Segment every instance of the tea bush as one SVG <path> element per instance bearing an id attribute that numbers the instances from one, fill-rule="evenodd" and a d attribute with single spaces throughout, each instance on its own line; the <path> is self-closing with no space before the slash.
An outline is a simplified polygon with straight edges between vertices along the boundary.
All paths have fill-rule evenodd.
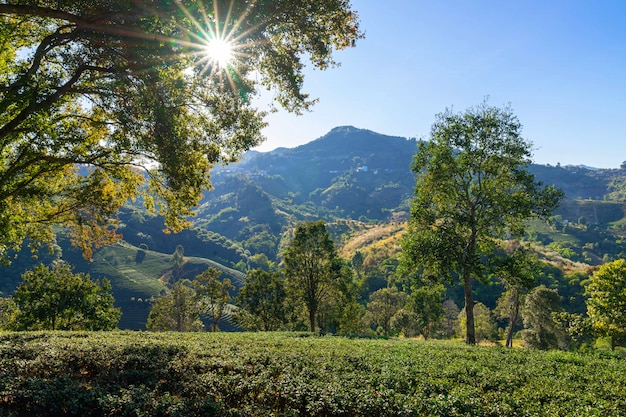
<path id="1" fill-rule="evenodd" d="M 382 340 L 351 339 L 288 333 L 211 333 L 85 332 L 34 332 L 30 333 L 0 333 L 0 416 L 80 415 L 87 416 L 496 416 L 626 416 L 626 359 L 610 352 L 595 353 L 544 352 L 494 347 L 471 347 L 456 342 L 420 341 L 402 339 Z"/>

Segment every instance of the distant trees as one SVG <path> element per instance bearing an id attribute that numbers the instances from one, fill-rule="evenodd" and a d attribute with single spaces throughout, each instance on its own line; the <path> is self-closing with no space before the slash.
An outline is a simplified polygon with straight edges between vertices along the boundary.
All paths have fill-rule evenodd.
<path id="1" fill-rule="evenodd" d="M 188 280 L 182 280 L 175 283 L 169 293 L 164 296 L 157 299 L 151 309 L 147 320 L 146 329 L 150 331 L 171 331 L 186 332 L 199 331 L 203 329 L 203 325 L 200 319 L 200 307 L 198 304 L 195 291 Z"/>
<path id="2" fill-rule="evenodd" d="M 341 276 L 341 261 L 338 256 L 335 246 L 327 230 L 323 221 L 300 223 L 295 230 L 294 236 L 284 253 L 284 271 L 287 282 L 288 290 L 294 295 L 296 299 L 304 303 L 307 313 L 310 332 L 316 331 L 317 316 L 326 296 L 328 296 L 339 283 Z"/>
<path id="3" fill-rule="evenodd" d="M 367 306 L 366 321 L 379 329 L 379 332 L 385 335 L 390 335 L 392 330 L 391 325 L 392 318 L 406 305 L 407 298 L 407 294 L 399 291 L 395 287 L 379 289 L 371 294 Z"/>
<path id="4" fill-rule="evenodd" d="M 202 330 L 204 326 L 201 320 L 202 316 L 211 317 L 210 331 L 219 331 L 218 324 L 223 317 L 231 299 L 229 291 L 234 288 L 228 278 L 218 279 L 222 273 L 214 268 L 208 268 L 192 281 L 185 279 L 177 281 L 167 295 L 157 299 L 149 314 L 146 329 L 154 331 L 176 331 L 185 332 Z"/>
<path id="5" fill-rule="evenodd" d="M 236 314 L 236 320 L 238 324 L 247 330 L 273 331 L 281 329 L 286 323 L 286 306 L 284 305 L 286 298 L 284 279 L 277 271 L 267 271 L 260 269 L 249 271 L 245 278 L 245 285 L 240 289 L 236 299 L 236 304 L 243 311 Z"/>
<path id="6" fill-rule="evenodd" d="M 416 195 L 412 204 L 408 231 L 403 240 L 402 260 L 408 269 L 423 270 L 425 274 L 445 278 L 451 281 L 458 276 L 464 289 L 466 322 L 466 344 L 476 344 L 472 280 L 484 280 L 497 239 L 510 235 L 522 234 L 527 219 L 534 215 L 548 215 L 555 208 L 563 193 L 552 187 L 543 188 L 528 171 L 532 146 L 521 135 L 521 125 L 510 109 L 491 107 L 485 103 L 458 115 L 450 111 L 439 114 L 432 128 L 429 141 L 420 142 L 411 167 L 416 176 Z"/>
<path id="7" fill-rule="evenodd" d="M 56 262 L 50 267 L 41 264 L 22 275 L 23 282 L 18 286 L 12 298 L 11 305 L 7 302 L 3 303 L 7 309 L 11 306 L 11 314 L 6 327 L 13 330 L 108 330 L 116 328 L 121 314 L 119 309 L 114 307 L 114 299 L 110 292 L 111 288 L 110 282 L 104 278 L 101 282 L 95 282 L 91 280 L 88 274 L 78 273 L 74 274 L 70 265 L 63 262 Z"/>
<path id="8" fill-rule="evenodd" d="M 623 343 L 626 339 L 626 260 L 620 259 L 603 265 L 593 273 L 586 286 L 588 315 L 593 329 L 597 335 L 611 338 L 611 346 L 613 350 L 618 343 Z"/>
<path id="9" fill-rule="evenodd" d="M 425 284 L 412 287 L 407 302 L 406 309 L 415 315 L 415 331 L 425 339 L 427 339 L 431 336 L 431 332 L 444 314 L 443 299 L 445 291 L 445 287 L 441 283 Z"/>
<path id="10" fill-rule="evenodd" d="M 540 285 L 529 292 L 525 299 L 523 314 L 523 319 L 525 330 L 521 333 L 526 346 L 533 348 L 545 350 L 550 349 L 557 349 L 566 347 L 565 332 L 560 327 L 553 313 L 560 313 L 562 309 L 558 292 L 543 285 Z"/>
<path id="11" fill-rule="evenodd" d="M 505 346 L 512 349 L 514 332 L 516 327 L 521 321 L 521 311 L 523 298 L 526 292 L 534 286 L 536 281 L 535 275 L 538 271 L 536 260 L 520 242 L 516 240 L 511 240 L 506 243 L 504 250 L 504 254 L 494 260 L 496 274 L 499 280 L 504 284 L 505 290 L 498 300 L 496 309 L 501 318 L 506 319 L 508 323 Z"/>
<path id="12" fill-rule="evenodd" d="M 176 246 L 176 247 L 171 259 L 172 269 L 173 281 L 176 282 L 181 278 L 181 274 L 184 263 L 184 247 L 180 244 Z"/>
<path id="13" fill-rule="evenodd" d="M 210 331 L 215 332 L 219 331 L 218 323 L 224 315 L 227 307 L 231 300 L 229 291 L 235 289 L 229 278 L 218 279 L 221 275 L 221 271 L 214 268 L 209 268 L 196 276 L 192 283 L 192 285 L 196 292 L 196 297 L 200 313 L 205 316 L 210 317 L 212 321 L 210 327 Z"/>

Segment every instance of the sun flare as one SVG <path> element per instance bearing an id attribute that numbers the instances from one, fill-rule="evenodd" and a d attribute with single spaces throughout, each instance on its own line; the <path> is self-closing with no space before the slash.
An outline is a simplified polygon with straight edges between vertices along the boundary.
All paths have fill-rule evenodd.
<path id="1" fill-rule="evenodd" d="M 208 59 L 221 68 L 226 68 L 232 62 L 234 58 L 234 53 L 233 44 L 224 39 L 216 38 L 212 38 L 206 45 L 205 49 Z"/>

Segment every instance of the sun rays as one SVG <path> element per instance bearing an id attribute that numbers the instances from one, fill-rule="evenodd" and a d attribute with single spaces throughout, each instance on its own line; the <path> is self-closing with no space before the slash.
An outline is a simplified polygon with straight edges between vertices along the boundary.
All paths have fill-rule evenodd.
<path id="1" fill-rule="evenodd" d="M 213 10 L 209 14 L 200 2 L 195 10 L 189 10 L 180 1 L 176 1 L 179 8 L 193 24 L 193 30 L 185 29 L 187 40 L 179 42 L 184 46 L 190 49 L 194 66 L 187 71 L 191 74 L 224 80 L 224 76 L 233 90 L 237 90 L 234 78 L 243 79 L 246 72 L 246 60 L 251 55 L 246 51 L 255 44 L 247 39 L 251 33 L 258 29 L 258 25 L 244 28 L 243 22 L 247 20 L 250 9 L 234 11 L 234 1 L 231 1 L 227 11 L 220 10 L 215 0 L 213 4 Z"/>

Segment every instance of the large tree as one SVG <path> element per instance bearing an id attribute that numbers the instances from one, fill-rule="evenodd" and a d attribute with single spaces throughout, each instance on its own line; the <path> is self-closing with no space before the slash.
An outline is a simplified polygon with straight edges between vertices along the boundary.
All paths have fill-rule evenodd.
<path id="1" fill-rule="evenodd" d="M 323 221 L 304 223 L 297 225 L 294 236 L 284 253 L 284 269 L 288 288 L 297 300 L 304 302 L 308 315 L 309 327 L 312 332 L 316 330 L 316 319 L 320 308 L 325 298 L 331 294 L 341 282 L 341 263 L 334 244 L 327 230 Z"/>
<path id="2" fill-rule="evenodd" d="M 587 304 L 588 313 L 593 330 L 599 335 L 611 338 L 612 350 L 620 342 L 626 342 L 626 260 L 621 259 L 603 265 L 593 273 L 586 286 Z"/>
<path id="3" fill-rule="evenodd" d="M 120 309 L 114 307 L 114 299 L 110 292 L 111 288 L 109 281 L 105 279 L 100 282 L 95 282 L 91 280 L 89 275 L 81 273 L 74 274 L 70 265 L 63 262 L 56 262 L 51 268 L 41 264 L 26 272 L 22 275 L 23 281 L 17 288 L 12 298 L 17 309 L 14 313 L 12 320 L 8 327 L 14 330 L 110 330 L 116 328 L 121 315 Z"/>
<path id="4" fill-rule="evenodd" d="M 205 190 L 210 187 L 209 172 L 215 163 L 228 163 L 262 140 L 263 113 L 250 102 L 260 85 L 272 90 L 276 101 L 290 111 L 301 112 L 315 102 L 302 91 L 304 57 L 320 70 L 334 65 L 333 52 L 353 45 L 361 35 L 357 17 L 348 0 L 290 0 L 256 1 L 233 0 L 169 1 L 11 0 L 0 3 L 0 256 L 19 247 L 27 236 L 35 242 L 50 241 L 54 224 L 72 226 L 73 241 L 89 251 L 91 244 L 108 242 L 116 238 L 109 220 L 122 204 L 145 189 L 151 196 L 143 201 L 165 215 L 167 227 L 181 229 Z M 149 187 L 142 188 L 145 175 L 149 178 Z"/>
<path id="5" fill-rule="evenodd" d="M 412 204 L 408 233 L 403 240 L 402 260 L 408 269 L 420 270 L 427 275 L 451 281 L 458 277 L 464 287 L 466 322 L 466 343 L 476 344 L 473 308 L 472 280 L 486 278 L 498 239 L 522 234 L 527 220 L 534 215 L 547 215 L 555 208 L 563 193 L 552 187 L 542 187 L 526 169 L 531 161 L 531 144 L 521 136 L 521 125 L 510 109 L 493 107 L 484 104 L 457 114 L 449 110 L 437 116 L 428 141 L 420 142 L 411 167 L 416 176 L 416 195 Z"/>

